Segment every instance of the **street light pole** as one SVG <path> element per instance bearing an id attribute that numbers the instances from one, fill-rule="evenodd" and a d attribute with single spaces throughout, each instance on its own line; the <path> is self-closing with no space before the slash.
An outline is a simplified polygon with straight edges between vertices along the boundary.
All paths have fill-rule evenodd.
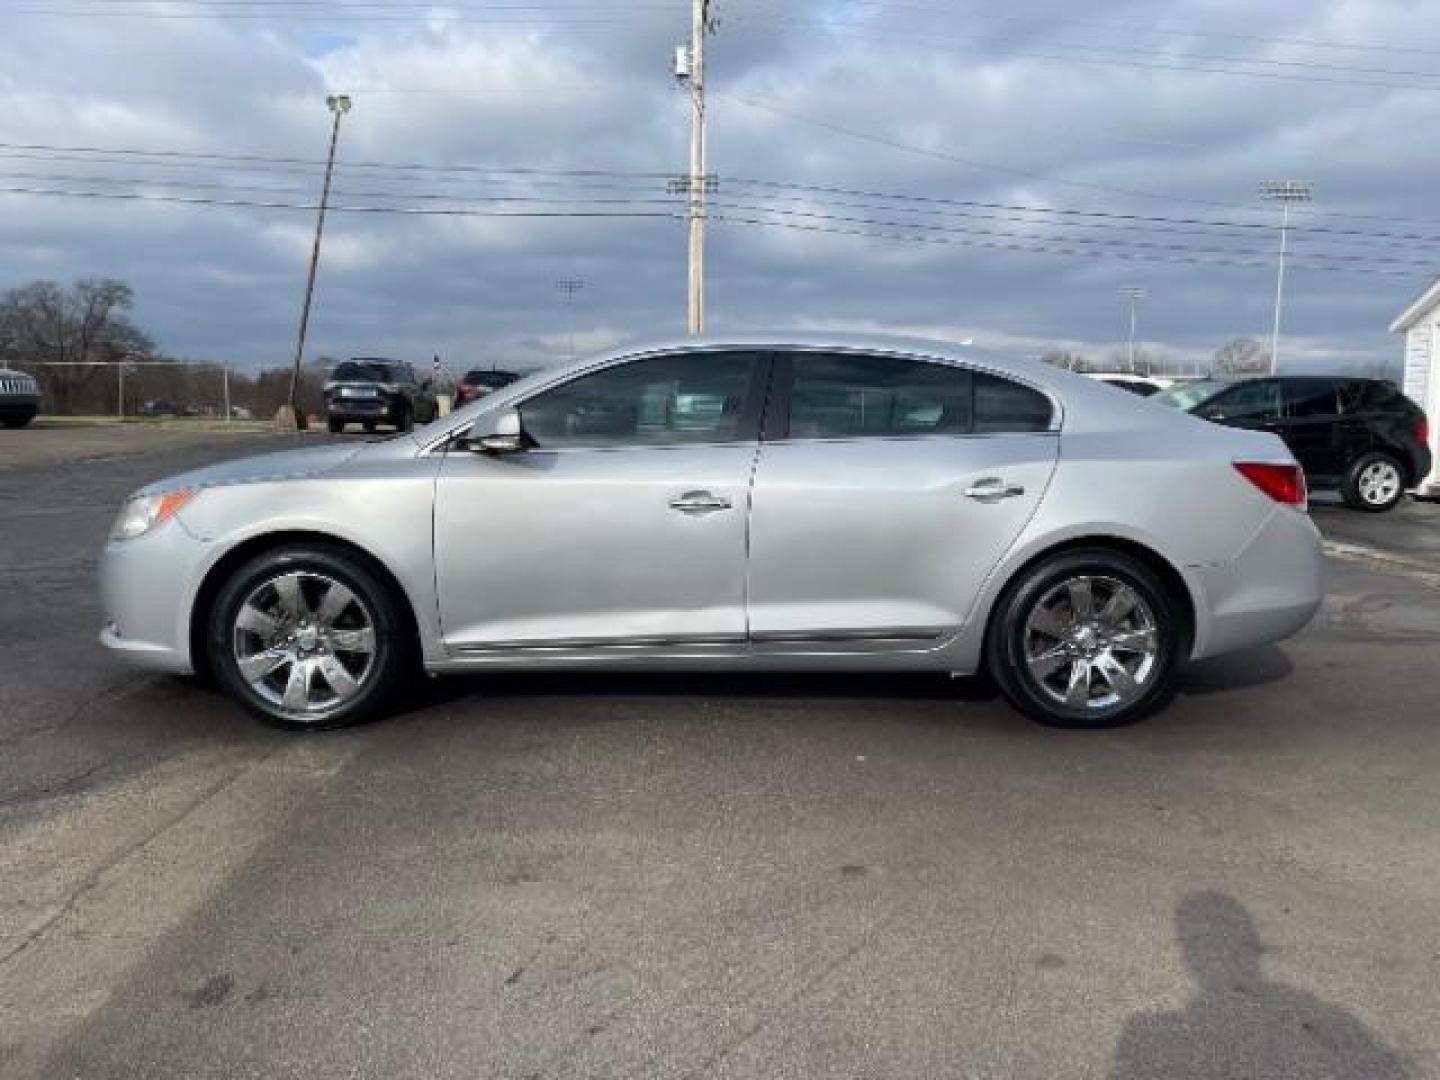
<path id="1" fill-rule="evenodd" d="M 1146 292 L 1143 288 L 1132 286 L 1120 287 L 1118 291 L 1121 298 L 1129 302 L 1128 366 L 1131 373 L 1136 373 L 1137 369 L 1136 340 L 1137 324 L 1137 310 L 1138 302 L 1146 297 Z"/>
<path id="2" fill-rule="evenodd" d="M 1312 186 L 1308 181 L 1270 181 L 1261 184 L 1259 196 L 1262 200 L 1282 203 L 1282 220 L 1272 329 L 1269 372 L 1272 376 L 1278 372 L 1279 360 L 1278 352 L 1282 313 L 1286 259 L 1288 251 L 1288 236 L 1290 225 L 1290 213 L 1292 204 L 1311 201 L 1312 197 Z"/>
<path id="3" fill-rule="evenodd" d="M 557 287 L 566 299 L 566 306 L 570 309 L 567 313 L 567 319 L 569 338 L 569 359 L 573 362 L 576 356 L 574 303 L 576 296 L 586 286 L 583 278 L 565 278 L 556 282 Z"/>
<path id="4" fill-rule="evenodd" d="M 319 258 L 340 126 L 342 117 L 351 110 L 352 99 L 346 94 L 331 94 L 326 97 L 326 104 L 333 115 L 333 121 L 312 250 L 303 300 L 292 373 L 287 402 L 289 420 L 286 427 L 292 430 L 300 425 L 296 398 L 311 305 Z"/>

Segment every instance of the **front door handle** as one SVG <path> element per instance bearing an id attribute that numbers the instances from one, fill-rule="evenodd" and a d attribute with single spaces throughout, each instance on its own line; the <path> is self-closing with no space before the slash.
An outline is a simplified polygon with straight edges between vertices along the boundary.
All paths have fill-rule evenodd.
<path id="1" fill-rule="evenodd" d="M 975 481 L 973 485 L 965 489 L 963 493 L 966 497 L 982 502 L 991 503 L 1005 499 L 1023 496 L 1026 490 L 1022 485 L 1010 484 L 998 477 L 987 477 Z"/>
<path id="2" fill-rule="evenodd" d="M 669 501 L 670 508 L 688 514 L 703 514 L 732 509 L 732 504 L 730 499 L 702 490 L 686 492 Z"/>

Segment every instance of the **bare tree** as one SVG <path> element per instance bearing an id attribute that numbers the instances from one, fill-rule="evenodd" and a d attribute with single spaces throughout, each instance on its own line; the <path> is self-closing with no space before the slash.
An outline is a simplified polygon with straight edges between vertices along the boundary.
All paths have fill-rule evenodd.
<path id="1" fill-rule="evenodd" d="M 1214 355 L 1212 369 L 1215 374 L 1235 375 L 1264 373 L 1269 371 L 1270 358 L 1268 351 L 1254 339 L 1242 337 L 1235 339 L 1218 349 Z"/>
<path id="2" fill-rule="evenodd" d="M 127 315 L 133 305 L 133 292 L 128 284 L 114 279 L 79 279 L 68 289 L 52 281 L 35 281 L 0 295 L 0 360 L 23 367 L 30 364 L 55 412 L 72 412 L 104 370 L 101 364 L 113 364 L 130 356 L 150 357 L 154 352 L 154 343 Z M 82 366 L 46 367 L 44 363 Z"/>

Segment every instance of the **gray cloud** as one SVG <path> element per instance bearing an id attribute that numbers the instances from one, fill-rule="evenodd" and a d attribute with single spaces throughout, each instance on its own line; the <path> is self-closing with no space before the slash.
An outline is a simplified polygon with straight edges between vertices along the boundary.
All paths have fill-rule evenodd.
<path id="1" fill-rule="evenodd" d="M 973 201 L 1254 223 L 1274 220 L 1252 197 L 1258 180 L 1299 175 L 1316 182 L 1317 210 L 1371 218 L 1303 216 L 1302 226 L 1440 236 L 1433 206 L 1435 79 L 1341 69 L 1440 72 L 1440 55 L 1327 48 L 1268 40 L 1408 43 L 1440 40 L 1436 5 L 1325 0 L 1297 9 L 1221 0 L 1153 4 L 1021 2 L 962 11 L 942 3 L 716 1 L 723 22 L 712 46 L 712 167 L 724 177 L 716 214 L 863 231 L 916 231 L 796 216 L 815 213 L 946 226 L 926 244 L 717 222 L 710 228 L 710 303 L 713 327 L 840 324 L 918 329 L 1036 352 L 1052 341 L 1106 356 L 1122 331 L 1117 285 L 1145 284 L 1142 336 L 1178 356 L 1199 357 L 1233 336 L 1269 331 L 1274 230 L 1178 231 L 1055 224 L 1036 216 L 951 207 L 978 216 L 919 217 L 897 205 L 838 209 L 839 195 L 744 187 L 737 177 Z M 440 207 L 439 194 L 652 199 L 668 211 L 663 179 L 608 177 L 588 181 L 369 171 L 363 161 L 679 173 L 686 167 L 686 98 L 668 80 L 668 51 L 688 33 L 687 8 L 557 4 L 549 12 L 425 17 L 363 20 L 42 18 L 0 13 L 0 141 L 315 158 L 324 152 L 326 89 L 349 89 L 357 105 L 345 122 L 337 202 Z M 684 311 L 684 229 L 680 221 L 405 217 L 339 213 L 330 218 L 310 351 L 533 362 L 562 354 L 574 325 L 582 345 L 681 331 Z M 309 211 L 74 200 L 0 193 L 0 282 L 111 273 L 136 285 L 142 320 L 171 352 L 257 363 L 284 359 L 290 349 L 313 216 Z M 1288 356 L 1307 367 L 1399 359 L 1386 323 L 1427 278 L 1428 243 L 1300 232 L 1297 251 L 1366 259 L 1356 272 L 1295 268 L 1288 305 Z M 311 203 L 320 183 L 315 167 L 203 169 L 0 157 L 0 186 L 81 187 L 204 194 L 196 183 L 227 184 L 235 197 Z M 1123 260 L 1121 254 L 1206 259 L 1196 248 L 1243 250 L 1245 267 Z M 796 117 L 808 117 L 992 168 L 866 142 Z M 982 244 L 1067 247 L 1086 257 L 990 249 Z M 570 308 L 553 286 L 570 275 L 587 280 Z M 1244 67 L 1293 80 L 1175 69 Z M 91 177 L 90 183 L 14 178 L 18 174 Z M 207 11 L 182 2 L 153 8 L 173 15 Z"/>

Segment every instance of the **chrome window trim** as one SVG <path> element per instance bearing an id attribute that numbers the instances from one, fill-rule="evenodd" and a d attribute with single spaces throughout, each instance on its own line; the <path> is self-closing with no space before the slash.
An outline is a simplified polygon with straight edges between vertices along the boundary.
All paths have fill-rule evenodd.
<path id="1" fill-rule="evenodd" d="M 1051 389 L 1019 374 L 981 361 L 953 359 L 920 351 L 877 345 L 843 345 L 745 342 L 729 343 L 704 342 L 693 345 L 673 344 L 601 358 L 578 369 L 568 367 L 543 384 L 520 394 L 507 394 L 508 386 L 485 396 L 486 411 L 494 407 L 518 408 L 531 399 L 565 383 L 620 364 L 678 354 L 730 352 L 783 353 L 819 353 L 881 356 L 926 363 L 933 363 L 989 375 L 1016 383 L 1044 396 L 1051 406 L 1050 425 L 1042 431 L 968 433 L 949 437 L 970 438 L 1010 435 L 1058 434 L 1063 431 L 1064 409 L 1062 402 Z M 474 420 L 451 426 L 421 447 L 420 454 L 443 453 L 459 434 L 469 428 Z M 751 439 L 713 444 L 672 444 L 676 446 L 717 445 L 750 445 Z M 925 438 L 945 436 L 921 435 L 917 436 L 859 436 L 867 440 L 878 438 Z M 563 448 L 567 450 L 637 449 L 641 446 L 598 448 Z M 560 447 L 546 452 L 560 452 Z"/>

